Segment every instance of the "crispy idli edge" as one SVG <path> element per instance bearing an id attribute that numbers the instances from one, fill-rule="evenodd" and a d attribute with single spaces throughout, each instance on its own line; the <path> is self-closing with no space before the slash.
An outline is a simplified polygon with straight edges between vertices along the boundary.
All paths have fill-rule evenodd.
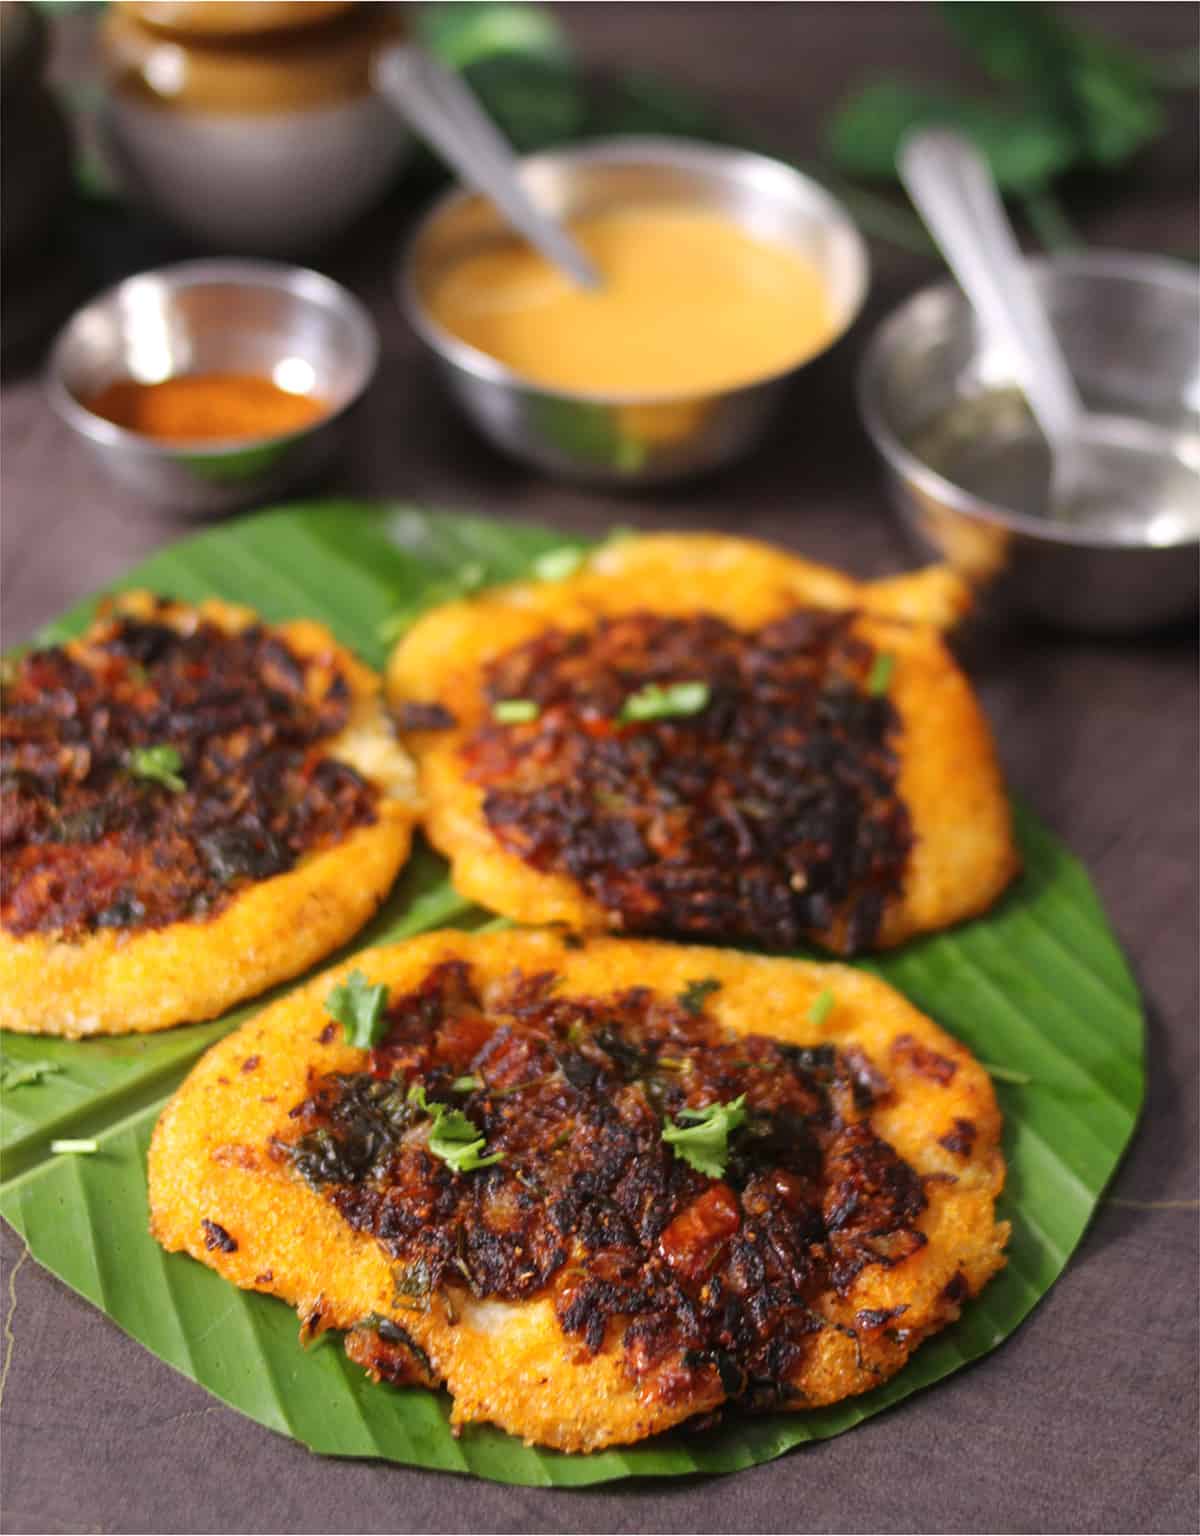
<path id="1" fill-rule="evenodd" d="M 327 744 L 328 755 L 349 764 L 380 790 L 377 820 L 333 846 L 309 854 L 287 872 L 247 886 L 216 917 L 137 932 L 99 931 L 72 942 L 39 932 L 18 937 L 0 929 L 0 1027 L 19 1032 L 78 1037 L 155 1031 L 176 1024 L 210 1018 L 315 964 L 354 934 L 381 905 L 408 856 L 418 808 L 415 767 L 395 738 L 383 706 L 380 680 L 317 622 L 298 620 L 271 627 L 299 656 L 326 658 L 341 669 L 351 690 L 350 715 L 344 730 Z M 185 631 L 205 619 L 232 633 L 259 621 L 253 610 L 217 600 L 157 608 L 154 594 L 139 591 L 122 594 L 103 608 L 85 637 L 66 646 L 78 648 L 102 630 L 110 615 L 154 618 Z"/>
<path id="2" fill-rule="evenodd" d="M 349 1329 L 373 1313 L 399 1322 L 422 1348 L 454 1397 L 453 1424 L 489 1421 L 529 1442 L 574 1452 L 631 1443 L 719 1405 L 719 1384 L 672 1403 L 643 1398 L 624 1368 L 617 1326 L 594 1357 L 562 1333 L 548 1296 L 521 1303 L 474 1300 L 461 1291 L 438 1293 L 423 1312 L 397 1293 L 389 1255 L 368 1235 L 353 1230 L 327 1201 L 266 1152 L 270 1138 L 287 1134 L 289 1110 L 307 1095 L 309 1073 L 361 1070 L 367 1055 L 346 1045 L 341 1028 L 329 1031 L 323 1000 L 351 967 L 343 965 L 289 995 L 209 1050 L 164 1110 L 150 1146 L 149 1181 L 152 1232 L 165 1249 L 187 1252 L 239 1286 L 280 1296 L 311 1326 Z M 563 992 L 601 998 L 637 984 L 674 995 L 700 976 L 722 982 L 707 1006 L 716 1020 L 740 1033 L 763 1033 L 798 1044 L 856 1045 L 890 1077 L 894 1095 L 871 1116 L 876 1128 L 924 1178 L 928 1206 L 916 1223 L 929 1241 L 890 1270 L 876 1264 L 862 1271 L 843 1297 L 827 1291 L 817 1303 L 826 1323 L 791 1382 L 797 1408 L 819 1406 L 872 1388 L 899 1370 L 920 1340 L 949 1323 L 1002 1265 L 1009 1225 L 994 1218 L 1005 1170 L 999 1149 L 1000 1117 L 990 1080 L 969 1052 L 877 978 L 844 966 L 752 956 L 729 951 L 600 938 L 574 949 L 555 933 L 512 931 L 481 935 L 440 933 L 357 955 L 353 965 L 399 994 L 417 986 L 433 966 L 456 957 L 470 962 L 485 987 L 518 971 L 557 971 Z M 204 1220 L 219 1224 L 237 1246 L 232 1252 L 206 1246 Z M 828 988 L 836 1004 L 820 1025 L 808 1018 L 811 1003 Z"/>

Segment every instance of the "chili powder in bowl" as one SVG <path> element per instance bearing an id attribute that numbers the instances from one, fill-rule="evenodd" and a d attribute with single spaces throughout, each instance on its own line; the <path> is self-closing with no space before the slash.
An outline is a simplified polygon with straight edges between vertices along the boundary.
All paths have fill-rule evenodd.
<path id="1" fill-rule="evenodd" d="M 348 415 L 371 381 L 379 355 L 373 321 L 346 289 L 312 270 L 266 262 L 213 260 L 185 263 L 134 276 L 104 293 L 75 314 L 53 347 L 46 383 L 54 406 L 119 486 L 185 515 L 217 514 L 270 498 L 318 475 L 344 444 Z"/>

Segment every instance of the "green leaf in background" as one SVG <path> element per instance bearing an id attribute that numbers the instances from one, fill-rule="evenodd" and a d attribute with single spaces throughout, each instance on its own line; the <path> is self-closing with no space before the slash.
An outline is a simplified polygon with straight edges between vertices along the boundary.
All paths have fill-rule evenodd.
<path id="1" fill-rule="evenodd" d="M 25 1237 L 33 1257 L 173 1367 L 254 1420 L 326 1454 L 379 1458 L 528 1485 L 582 1486 L 625 1477 L 727 1472 L 771 1459 L 794 1446 L 842 1433 L 992 1349 L 1012 1332 L 1056 1279 L 1082 1234 L 1132 1132 L 1143 1096 L 1142 1019 L 1136 990 L 1085 872 L 1056 839 L 1018 807 L 1017 829 L 1025 860 L 1024 878 L 987 918 L 905 946 L 865 966 L 893 984 L 999 1070 L 1009 1179 L 1000 1210 L 1014 1224 L 1007 1267 L 953 1327 L 924 1345 L 900 1374 L 880 1389 L 827 1410 L 728 1421 L 710 1430 L 672 1433 L 629 1449 L 576 1457 L 531 1448 L 486 1425 L 451 1434 L 445 1395 L 375 1385 L 336 1348 L 301 1350 L 294 1312 L 270 1297 L 239 1291 L 185 1256 L 164 1254 L 147 1233 L 145 1156 L 161 1104 L 206 1047 L 263 1005 L 265 998 L 217 1021 L 143 1037 L 75 1042 L 5 1035 L 4 1066 L 50 1062 L 60 1068 L 4 1093 L 4 1154 L 0 1212 Z M 377 626 L 398 609 L 418 613 L 465 566 L 478 561 L 495 581 L 530 574 L 538 557 L 564 546 L 562 533 L 475 518 L 441 517 L 404 505 L 324 501 L 219 526 L 153 556 L 118 585 L 147 586 L 191 600 L 211 595 L 252 604 L 273 621 L 302 614 L 322 620 L 375 666 L 387 654 Z M 342 953 L 445 925 L 484 927 L 491 917 L 456 897 L 440 860 L 422 849 L 373 923 Z M 79 631 L 91 613 L 89 601 L 43 631 L 43 641 Z M 91 1157 L 50 1156 L 51 1140 L 97 1140 Z"/>
<path id="2" fill-rule="evenodd" d="M 1148 74 L 1136 51 L 1068 21 L 1065 9 L 1013 0 L 944 0 L 940 8 L 961 41 L 976 54 L 986 71 L 995 79 L 1016 88 L 1048 125 L 1052 122 L 1073 141 L 1073 161 L 1104 166 L 1121 163 L 1162 131 L 1165 119 Z"/>
<path id="3" fill-rule="evenodd" d="M 1049 118 L 1026 115 L 972 97 L 900 81 L 882 80 L 863 88 L 833 116 L 828 129 L 830 151 L 838 165 L 849 174 L 876 180 L 894 180 L 897 150 L 906 136 L 920 127 L 950 126 L 972 138 L 987 157 L 999 185 L 1005 190 L 1021 192 L 1041 186 L 1070 166 L 1077 152 L 1074 135 Z"/>
<path id="4" fill-rule="evenodd" d="M 499 55 L 515 55 L 565 65 L 569 60 L 569 48 L 560 24 L 549 5 L 512 2 L 508 0 L 433 0 L 414 9 L 417 40 L 450 68 L 460 70 Z"/>
<path id="5" fill-rule="evenodd" d="M 849 175 L 894 182 L 896 154 L 906 134 L 925 126 L 949 126 L 974 139 L 986 156 L 1001 188 L 1024 198 L 1029 219 L 1039 237 L 1049 247 L 1076 243 L 1073 232 L 1050 188 L 1054 180 L 1077 167 L 1114 170 L 1162 133 L 1166 120 L 1157 92 L 1171 87 L 1171 58 L 1156 58 L 1074 21 L 1069 8 L 1014 0 L 940 0 L 939 13 L 1004 94 L 979 96 L 905 80 L 881 80 L 858 90 L 834 112 L 826 128 L 826 142 L 834 163 Z"/>

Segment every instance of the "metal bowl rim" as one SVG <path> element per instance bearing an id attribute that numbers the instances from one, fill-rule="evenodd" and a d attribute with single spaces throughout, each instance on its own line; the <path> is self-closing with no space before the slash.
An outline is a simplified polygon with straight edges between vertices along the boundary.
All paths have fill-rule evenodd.
<path id="1" fill-rule="evenodd" d="M 876 450 L 895 473 L 956 512 L 1003 529 L 1021 533 L 1047 544 L 1118 550 L 1145 551 L 1192 547 L 1200 543 L 1200 535 L 1185 535 L 1164 544 L 1097 530 L 1071 529 L 998 506 L 957 485 L 911 452 L 894 432 L 879 401 L 880 378 L 888 354 L 900 334 L 913 324 L 914 311 L 934 298 L 955 298 L 968 303 L 953 278 L 930 284 L 910 295 L 884 317 L 871 335 L 858 370 L 856 390 L 860 415 Z M 1037 271 L 1075 271 L 1083 275 L 1121 277 L 1195 296 L 1196 279 L 1185 263 L 1158 255 L 1120 251 L 1064 253 L 1028 259 L 1026 264 Z"/>
<path id="2" fill-rule="evenodd" d="M 173 263 L 129 275 L 92 296 L 72 314 L 54 339 L 43 380 L 52 407 L 79 434 L 102 446 L 119 448 L 152 459 L 215 458 L 299 440 L 338 421 L 360 399 L 376 373 L 381 349 L 377 327 L 364 305 L 346 287 L 312 268 L 252 258 L 212 258 Z M 161 441 L 123 427 L 93 413 L 69 390 L 64 379 L 63 358 L 75 328 L 89 311 L 112 302 L 127 285 L 148 279 L 167 279 L 173 288 L 182 289 L 216 284 L 281 290 L 329 309 L 345 313 L 355 334 L 359 377 L 341 405 L 296 431 L 256 437 Z"/>
<path id="3" fill-rule="evenodd" d="M 758 166 L 792 178 L 818 206 L 823 222 L 846 233 L 853 245 L 858 267 L 857 288 L 839 326 L 818 349 L 786 368 L 741 385 L 686 393 L 628 394 L 560 390 L 535 382 L 453 335 L 433 321 L 417 290 L 416 253 L 432 226 L 453 208 L 482 195 L 467 187 L 455 186 L 439 196 L 401 246 L 397 278 L 397 299 L 406 317 L 422 341 L 442 360 L 479 379 L 520 392 L 583 405 L 614 407 L 667 405 L 738 397 L 788 379 L 833 348 L 849 331 L 861 313 L 870 288 L 871 268 L 867 244 L 845 205 L 815 178 L 775 157 L 695 139 L 648 135 L 629 135 L 604 138 L 520 157 L 521 169 L 556 164 L 597 163 L 678 164 L 735 176 Z"/>

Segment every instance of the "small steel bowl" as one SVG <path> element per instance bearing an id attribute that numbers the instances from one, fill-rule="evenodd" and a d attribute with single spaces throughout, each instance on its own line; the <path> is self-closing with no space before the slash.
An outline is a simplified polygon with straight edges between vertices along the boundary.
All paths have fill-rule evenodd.
<path id="1" fill-rule="evenodd" d="M 131 277 L 97 297 L 75 314 L 54 343 L 46 383 L 52 404 L 121 487 L 185 515 L 216 514 L 271 498 L 320 472 L 344 442 L 348 412 L 365 390 L 378 364 L 378 337 L 366 310 L 340 285 L 309 269 L 252 260 L 203 260 L 170 266 Z M 329 410 L 310 425 L 287 435 L 180 443 L 158 441 L 119 426 L 89 411 L 82 402 L 120 377 L 150 383 L 185 374 L 209 372 L 251 373 L 324 401 Z"/>
<path id="2" fill-rule="evenodd" d="M 708 394 L 625 397 L 550 390 L 531 383 L 439 326 L 422 301 L 422 286 L 428 275 L 509 231 L 490 201 L 461 189 L 443 197 L 421 223 L 402 261 L 399 298 L 412 326 L 430 350 L 452 394 L 478 429 L 500 449 L 557 475 L 594 484 L 631 487 L 668 482 L 712 469 L 746 452 L 761 437 L 788 383 L 819 351 L 787 371 L 739 388 Z M 820 352 L 824 352 L 849 328 L 865 299 L 869 266 L 864 242 L 844 208 L 814 180 L 780 162 L 756 154 L 677 139 L 628 136 L 522 159 L 521 177 L 539 205 L 561 221 L 619 206 L 662 202 L 718 209 L 759 237 L 791 245 L 813 262 L 825 280 L 835 318 L 835 331 Z"/>
<path id="3" fill-rule="evenodd" d="M 885 465 L 891 497 L 920 551 L 949 561 L 1000 610 L 1087 632 L 1117 634 L 1138 632 L 1195 614 L 1200 597 L 1200 504 L 1181 515 L 1165 515 L 1160 505 L 1131 506 L 1129 517 L 1110 529 L 1068 525 L 1024 512 L 1016 495 L 1007 506 L 971 493 L 946 472 L 952 441 L 1001 456 L 1025 448 L 1035 430 L 1002 350 L 985 337 L 958 286 L 949 281 L 920 291 L 885 319 L 870 342 L 859 373 L 859 401 L 865 425 Z M 1087 407 L 1098 415 L 1167 429 L 1190 490 L 1190 469 L 1200 469 L 1200 296 L 1194 273 L 1178 263 L 1154 257 L 1100 252 L 1058 255 L 1029 263 Z"/>

